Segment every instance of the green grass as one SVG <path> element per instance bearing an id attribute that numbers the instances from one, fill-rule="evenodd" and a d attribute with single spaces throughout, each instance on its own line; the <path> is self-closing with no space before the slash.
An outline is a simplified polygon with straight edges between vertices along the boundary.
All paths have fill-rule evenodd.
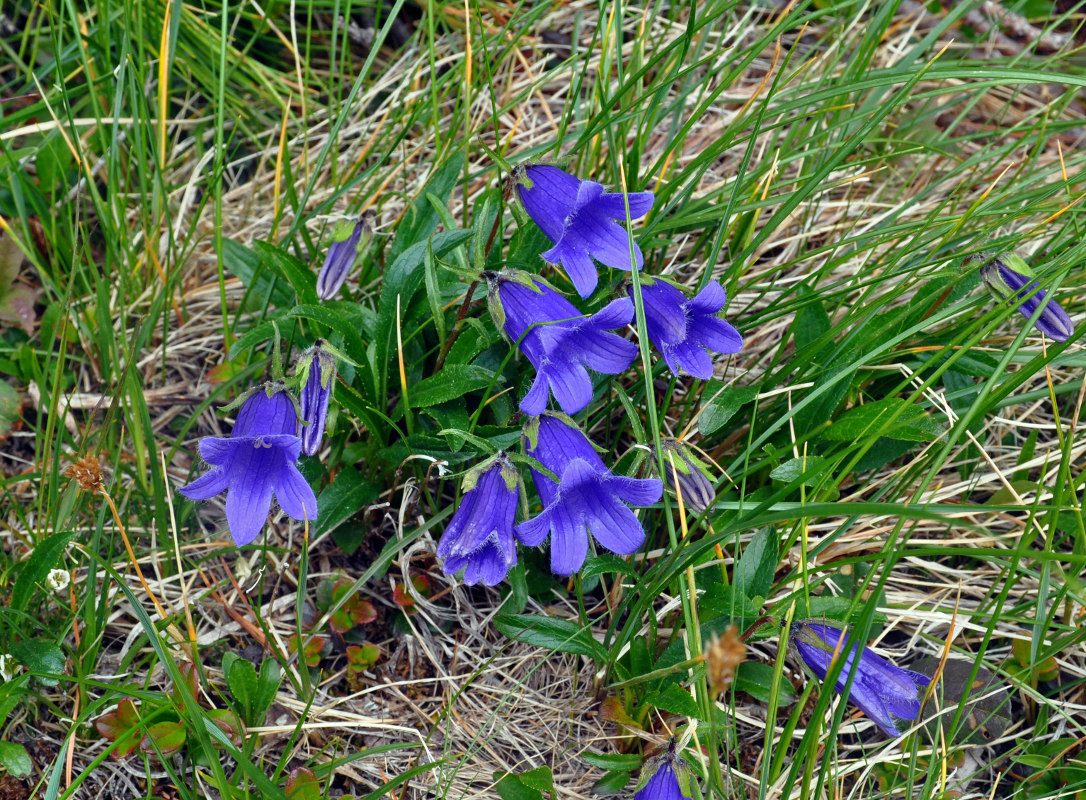
<path id="1" fill-rule="evenodd" d="M 0 32 L 0 228 L 19 248 L 19 292 L 35 292 L 32 325 L 8 323 L 13 294 L 0 285 L 0 507 L 5 525 L 0 550 L 0 651 L 16 654 L 21 669 L 0 687 L 0 769 L 30 797 L 82 796 L 283 797 L 293 769 L 313 770 L 317 796 L 400 797 L 410 790 L 534 799 L 551 779 L 565 796 L 588 796 L 595 781 L 632 795 L 639 760 L 678 736 L 700 797 L 941 797 L 956 788 L 976 797 L 1046 797 L 1086 789 L 1082 765 L 1086 532 L 1082 509 L 1083 167 L 1081 12 L 1046 18 L 1038 4 L 1004 3 L 1067 41 L 1053 53 L 1038 36 L 1009 39 L 963 22 L 979 1 L 921 12 L 911 4 L 699 2 L 695 6 L 476 2 L 463 5 L 314 2 L 270 5 L 57 3 L 11 9 Z M 641 445 L 676 437 L 696 443 L 718 474 L 714 506 L 682 517 L 674 495 L 640 514 L 649 539 L 635 557 L 600 556 L 570 582 L 551 577 L 546 556 L 524 548 L 511 578 L 497 590 L 469 589 L 443 573 L 432 552 L 459 499 L 459 477 L 500 446 L 519 451 L 516 406 L 532 370 L 497 334 L 477 286 L 461 320 L 463 298 L 479 269 L 540 269 L 545 240 L 502 193 L 503 164 L 547 159 L 608 186 L 656 192 L 653 212 L 632 224 L 649 274 L 665 273 L 692 288 L 720 280 L 746 349 L 717 363 L 716 381 L 676 380 L 650 351 L 577 417 L 617 473 L 653 468 Z M 273 373 L 276 341 L 289 361 L 320 336 L 344 354 L 325 455 L 301 465 L 320 498 L 320 518 L 307 530 L 279 515 L 252 547 L 233 547 L 220 503 L 192 504 L 175 491 L 199 473 L 196 439 L 230 432 L 220 408 Z M 970 710 L 932 742 L 933 724 L 894 743 L 799 669 L 780 644 L 791 621 L 814 616 L 850 622 L 855 635 L 901 665 L 944 655 L 990 674 L 1007 696 L 990 747 L 954 741 Z M 1015 309 L 988 298 L 967 255 L 1019 251 L 1080 326 L 1065 345 L 1043 340 Z M 379 230 L 344 299 L 320 304 L 312 287 L 335 221 L 370 207 Z M 734 684 L 711 695 L 701 653 L 733 623 L 741 632 L 763 615 Z M 118 762 L 96 726 L 124 700 L 137 701 L 144 748 Z M 102 464 L 102 489 L 81 490 L 65 471 L 91 457 Z M 345 649 L 366 640 L 382 648 L 376 665 L 357 666 Z M 378 609 L 377 622 L 334 628 L 364 600 Z M 599 308 L 624 276 L 602 270 L 601 287 L 582 307 Z M 362 26 L 376 17 L 370 51 L 353 42 L 343 16 Z M 73 574 L 72 589 L 56 594 L 42 585 L 53 566 Z M 262 680 L 224 654 L 276 664 Z M 961 679 L 940 689 L 944 709 L 962 699 Z M 171 756 L 155 751 L 183 732 L 184 744 Z"/>

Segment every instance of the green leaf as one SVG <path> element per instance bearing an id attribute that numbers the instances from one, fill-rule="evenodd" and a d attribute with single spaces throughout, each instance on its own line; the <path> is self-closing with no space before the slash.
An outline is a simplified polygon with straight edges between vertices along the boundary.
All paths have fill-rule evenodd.
<path id="1" fill-rule="evenodd" d="M 456 230 L 434 234 L 431 241 L 419 241 L 404 250 L 386 271 L 379 302 L 375 329 L 373 362 L 374 376 L 373 397 L 383 402 L 388 395 L 387 386 L 390 364 L 390 354 L 395 351 L 396 330 L 402 316 L 423 280 L 423 264 L 428 248 L 432 247 L 433 257 L 439 258 L 471 238 L 472 230 Z"/>
<path id="2" fill-rule="evenodd" d="M 608 771 L 591 787 L 591 792 L 596 795 L 609 795 L 623 793 L 631 777 L 631 773 L 626 771 Z"/>
<path id="3" fill-rule="evenodd" d="M 396 228 L 396 235 L 385 257 L 386 262 L 393 263 L 411 247 L 427 240 L 436 229 L 441 220 L 441 215 L 429 195 L 446 205 L 449 197 L 462 176 L 466 156 L 463 151 L 457 151 L 447 162 L 434 172 L 432 176 L 403 215 Z"/>
<path id="4" fill-rule="evenodd" d="M 33 764 L 25 747 L 20 744 L 0 740 L 0 763 L 13 777 L 21 779 L 29 776 L 33 770 Z"/>
<path id="5" fill-rule="evenodd" d="M 267 242 L 255 240 L 252 247 L 261 260 L 261 268 L 285 280 L 292 288 L 298 303 L 317 304 L 319 300 L 316 291 L 316 273 L 291 254 Z"/>
<path id="6" fill-rule="evenodd" d="M 694 698 L 677 684 L 671 683 L 662 690 L 651 693 L 644 698 L 644 703 L 658 709 L 672 713 L 701 720 L 701 712 Z"/>
<path id="7" fill-rule="evenodd" d="M 164 756 L 178 751 L 185 743 L 187 736 L 185 729 L 179 722 L 171 721 L 164 721 L 152 725 L 148 727 L 145 735 L 140 743 L 140 751 L 146 755 L 155 755 L 159 753 Z"/>
<path id="8" fill-rule="evenodd" d="M 49 674 L 62 675 L 65 669 L 66 661 L 64 653 L 56 643 L 40 638 L 10 642 L 9 651 L 38 678 L 44 685 L 52 687 L 57 685 L 60 680 L 48 676 Z"/>
<path id="9" fill-rule="evenodd" d="M 238 657 L 230 652 L 224 656 L 223 669 L 229 690 L 235 702 L 236 707 L 246 724 L 253 726 L 261 724 L 263 720 L 257 718 L 257 707 L 256 698 L 258 694 L 258 683 L 256 669 L 248 659 Z M 229 655 L 234 657 L 228 660 Z"/>
<path id="10" fill-rule="evenodd" d="M 754 697 L 761 702 L 768 703 L 774 682 L 774 667 L 760 662 L 746 661 L 739 665 L 733 685 L 736 691 L 742 691 Z M 778 698 L 780 704 L 786 705 L 795 701 L 797 696 L 790 682 L 781 675 Z"/>
<path id="11" fill-rule="evenodd" d="M 254 251 L 231 239 L 223 239 L 223 266 L 241 280 L 252 295 L 261 300 L 266 300 L 278 308 L 288 308 L 294 305 L 294 291 L 286 280 L 262 269 L 262 258 Z"/>
<path id="12" fill-rule="evenodd" d="M 77 536 L 75 531 L 58 533 L 48 537 L 34 548 L 18 575 L 11 593 L 11 609 L 16 610 L 26 610 L 31 598 L 38 590 L 39 584 L 43 583 L 51 569 L 56 568 L 66 547 Z"/>
<path id="13" fill-rule="evenodd" d="M 543 800 L 542 792 L 526 785 L 517 774 L 505 772 L 495 772 L 494 776 L 496 780 L 495 789 L 502 800 Z"/>
<path id="14" fill-rule="evenodd" d="M 832 441 L 856 441 L 874 435 L 900 440 L 921 442 L 936 440 L 944 431 L 942 426 L 921 409 L 901 398 L 890 397 L 848 410 L 822 432 L 822 438 Z"/>
<path id="15" fill-rule="evenodd" d="M 606 654 L 601 645 L 594 640 L 590 630 L 570 621 L 541 615 L 521 614 L 523 615 L 500 615 L 495 618 L 494 625 L 506 637 L 527 643 L 547 650 L 589 656 L 598 662 L 606 661 Z"/>
<path id="16" fill-rule="evenodd" d="M 726 424 L 739 410 L 742 406 L 752 401 L 757 397 L 759 390 L 758 386 L 731 387 L 720 391 L 718 382 L 711 382 L 706 394 L 711 398 L 708 404 L 704 406 L 698 418 L 699 431 L 703 435 L 709 435 L 714 433 Z M 709 394 L 715 386 L 720 393 Z"/>
<path id="17" fill-rule="evenodd" d="M 634 754 L 604 754 L 582 753 L 581 758 L 587 763 L 600 769 L 611 771 L 631 772 L 640 769 L 642 762 L 641 756 Z"/>
<path id="18" fill-rule="evenodd" d="M 623 558 L 609 553 L 602 553 L 598 555 L 589 557 L 585 562 L 581 570 L 582 581 L 601 574 L 622 574 L 635 579 L 639 577 L 636 569 Z"/>
<path id="19" fill-rule="evenodd" d="M 809 287 L 800 285 L 797 289 L 797 296 L 806 302 L 796 311 L 792 330 L 797 353 L 804 351 L 830 332 L 832 327 L 830 319 L 820 299 Z M 826 342 L 824 340 L 814 352 L 817 353 Z"/>
<path id="20" fill-rule="evenodd" d="M 436 405 L 462 396 L 470 392 L 484 389 L 490 385 L 494 378 L 494 372 L 479 366 L 467 365 L 447 364 L 436 374 L 422 380 L 410 389 L 410 404 L 412 408 L 421 408 Z"/>
<path id="21" fill-rule="evenodd" d="M 381 492 L 379 485 L 364 478 L 360 472 L 353 467 L 347 466 L 338 471 L 334 480 L 322 490 L 318 498 L 318 515 L 311 535 L 315 537 L 337 528 L 361 510 L 375 501 Z"/>
<path id="22" fill-rule="evenodd" d="M 779 543 L 776 531 L 770 526 L 758 531 L 747 545 L 735 570 L 735 582 L 737 589 L 749 598 L 768 596 L 775 574 L 778 563 Z"/>
<path id="23" fill-rule="evenodd" d="M 546 766 L 540 766 L 520 774 L 521 781 L 527 786 L 542 792 L 553 793 L 555 789 L 554 785 L 553 774 L 550 767 Z"/>
<path id="24" fill-rule="evenodd" d="M 321 796 L 320 784 L 315 773 L 307 767 L 297 767 L 291 771 L 285 789 L 288 800 L 320 800 Z"/>
<path id="25" fill-rule="evenodd" d="M 816 456 L 807 456 L 799 458 L 792 458 L 775 468 L 770 474 L 770 478 L 787 483 L 791 483 L 801 477 L 805 476 L 804 485 L 812 485 L 815 481 L 816 473 L 822 470 L 827 461 L 824 457 Z"/>

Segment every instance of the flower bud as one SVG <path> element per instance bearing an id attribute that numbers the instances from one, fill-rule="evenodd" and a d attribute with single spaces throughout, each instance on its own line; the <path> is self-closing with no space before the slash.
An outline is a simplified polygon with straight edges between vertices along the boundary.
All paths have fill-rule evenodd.
<path id="1" fill-rule="evenodd" d="M 1011 252 L 996 256 L 981 254 L 979 258 L 987 259 L 981 268 L 981 276 L 987 287 L 998 299 L 1016 305 L 1020 313 L 1028 319 L 1033 317 L 1039 306 L 1044 306 L 1034 324 L 1036 328 L 1057 342 L 1063 342 L 1073 334 L 1074 326 L 1069 316 L 1055 300 L 1046 298 L 1046 290 L 1040 289 L 1034 272 L 1022 258 Z"/>
<path id="2" fill-rule="evenodd" d="M 365 211 L 356 221 L 342 220 L 335 227 L 332 234 L 332 241 L 317 280 L 317 292 L 319 299 L 327 301 L 334 298 L 353 268 L 367 251 L 372 240 L 375 217 L 372 211 Z"/>
<path id="3" fill-rule="evenodd" d="M 297 367 L 299 374 L 304 374 L 300 400 L 302 453 L 308 456 L 315 456 L 319 451 L 324 433 L 332 387 L 336 375 L 337 365 L 334 356 L 322 347 L 322 343 L 318 341 L 316 345 L 304 353 Z"/>

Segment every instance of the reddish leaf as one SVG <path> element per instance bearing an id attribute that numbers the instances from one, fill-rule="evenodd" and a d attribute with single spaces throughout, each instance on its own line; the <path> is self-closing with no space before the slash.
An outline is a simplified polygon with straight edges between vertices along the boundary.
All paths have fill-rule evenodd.
<path id="1" fill-rule="evenodd" d="M 291 770 L 285 789 L 288 800 L 320 800 L 321 795 L 319 782 L 314 772 L 306 767 L 299 767 Z"/>
<path id="2" fill-rule="evenodd" d="M 111 754 L 115 760 L 120 760 L 131 754 L 140 745 L 139 718 L 138 708 L 132 699 L 126 698 L 118 703 L 117 710 L 103 716 L 96 721 L 95 726 L 98 731 L 104 738 L 117 743 Z"/>
<path id="3" fill-rule="evenodd" d="M 142 753 L 149 756 L 158 753 L 168 755 L 177 751 L 183 746 L 186 740 L 186 733 L 180 722 L 166 721 L 151 725 L 139 745 Z"/>
<path id="4" fill-rule="evenodd" d="M 377 645 L 371 644 L 353 645 L 347 647 L 348 671 L 360 672 L 372 668 L 377 662 L 380 657 L 380 649 Z"/>
<path id="5" fill-rule="evenodd" d="M 236 713 L 229 709 L 212 709 L 206 712 L 208 717 L 219 727 L 224 731 L 230 741 L 237 747 L 241 747 L 244 741 L 244 725 Z"/>

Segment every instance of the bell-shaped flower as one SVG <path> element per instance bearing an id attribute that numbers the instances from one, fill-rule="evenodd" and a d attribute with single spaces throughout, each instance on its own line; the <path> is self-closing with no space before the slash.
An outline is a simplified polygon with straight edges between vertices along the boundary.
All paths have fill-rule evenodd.
<path id="1" fill-rule="evenodd" d="M 641 286 L 648 336 L 673 374 L 678 376 L 680 367 L 699 379 L 710 379 L 713 375 L 713 363 L 707 351 L 734 353 L 743 349 L 743 339 L 735 328 L 718 316 L 726 301 L 726 293 L 719 283 L 711 281 L 695 297 L 689 297 L 681 290 L 664 279 L 644 277 Z M 635 295 L 631 285 L 628 289 L 630 297 Z"/>
<path id="2" fill-rule="evenodd" d="M 845 662 L 838 674 L 834 687 L 837 692 L 843 692 L 858 652 L 859 659 L 850 693 L 847 697 L 889 736 L 901 735 L 897 720 L 914 721 L 919 717 L 921 706 L 921 691 L 932 681 L 929 676 L 893 665 L 867 648 L 851 642 L 846 630 L 814 620 L 801 620 L 793 623 L 790 638 L 792 646 L 804 668 L 819 680 L 824 681 L 834 665 L 844 658 Z"/>
<path id="3" fill-rule="evenodd" d="M 607 266 L 628 271 L 642 266 L 643 258 L 640 248 L 633 243 L 634 261 L 631 265 L 631 246 L 625 223 L 627 214 L 623 193 L 605 193 L 601 184 L 577 178 L 550 164 L 518 167 L 513 179 L 517 195 L 526 212 L 554 244 L 553 248 L 542 253 L 542 257 L 550 263 L 561 265 L 582 297 L 588 297 L 597 285 L 598 277 L 593 258 Z M 630 220 L 646 215 L 655 201 L 653 192 L 627 193 Z"/>
<path id="4" fill-rule="evenodd" d="M 304 376 L 300 397 L 302 453 L 308 456 L 315 456 L 319 451 L 323 437 L 328 413 L 329 402 L 336 373 L 336 358 L 322 347 L 323 342 L 319 341 L 303 354 L 298 364 L 298 372 Z"/>
<path id="5" fill-rule="evenodd" d="M 627 369 L 637 353 L 637 346 L 611 331 L 627 325 L 633 317 L 633 305 L 626 297 L 615 300 L 593 315 L 585 316 L 565 298 L 539 281 L 534 281 L 524 272 L 487 273 L 491 311 L 497 325 L 514 341 L 536 369 L 536 378 L 520 404 L 521 412 L 534 416 L 544 412 L 551 392 L 565 413 L 574 414 L 586 407 L 593 397 L 593 384 L 586 367 L 605 374 L 618 374 Z"/>
<path id="6" fill-rule="evenodd" d="M 341 220 L 333 229 L 332 240 L 323 265 L 318 275 L 316 288 L 318 297 L 326 301 L 334 299 L 353 268 L 365 254 L 372 240 L 375 215 L 370 211 L 366 211 L 355 220 Z"/>
<path id="7" fill-rule="evenodd" d="M 1057 342 L 1063 342 L 1074 333 L 1074 325 L 1068 314 L 1055 300 L 1046 297 L 1046 290 L 1038 288 L 1039 284 L 1034 278 L 1035 274 L 1022 258 L 1011 252 L 993 257 L 989 254 L 974 255 L 973 260 L 988 259 L 981 268 L 981 278 L 996 297 L 1016 305 L 1020 313 L 1028 319 L 1033 317 L 1039 306 L 1044 306 L 1034 324 L 1036 328 Z"/>
<path id="8" fill-rule="evenodd" d="M 297 462 L 301 448 L 301 439 L 297 434 L 298 420 L 293 400 L 278 384 L 268 384 L 247 398 L 239 411 L 231 435 L 227 438 L 206 437 L 199 442 L 201 457 L 212 467 L 205 474 L 178 490 L 192 500 L 206 500 L 226 490 L 226 517 L 231 534 L 238 545 L 248 544 L 256 538 L 265 525 L 274 495 L 285 514 L 297 520 L 316 520 L 317 504 L 314 492 L 298 470 Z"/>
<path id="9" fill-rule="evenodd" d="M 684 792 L 680 780 L 680 769 L 683 773 L 683 778 L 687 777 L 687 771 L 683 766 L 676 770 L 676 764 L 682 762 L 667 756 L 659 758 L 659 765 L 647 780 L 634 792 L 634 800 L 689 800 L 688 794 Z"/>
<path id="10" fill-rule="evenodd" d="M 539 546 L 550 534 L 551 570 L 558 575 L 570 575 L 582 566 L 587 556 L 589 533 L 602 546 L 615 553 L 625 555 L 635 552 L 645 541 L 644 527 L 628 505 L 645 506 L 659 501 L 663 486 L 657 479 L 638 479 L 615 475 L 607 468 L 589 440 L 572 422 L 555 415 L 547 414 L 529 422 L 525 432 L 529 442 L 528 454 L 560 478 L 557 483 L 537 470 L 532 470 L 533 480 L 544 508 L 537 516 L 518 525 L 516 531 L 517 539 L 529 546 Z"/>
<path id="11" fill-rule="evenodd" d="M 470 471 L 465 477 L 462 487 L 465 491 L 460 504 L 441 538 L 435 554 L 443 560 L 443 570 L 450 576 L 465 568 L 464 583 L 471 585 L 481 582 L 490 587 L 500 583 L 517 560 L 516 546 L 513 533 L 519 493 L 519 480 L 515 467 L 500 452 L 497 457 Z"/>

